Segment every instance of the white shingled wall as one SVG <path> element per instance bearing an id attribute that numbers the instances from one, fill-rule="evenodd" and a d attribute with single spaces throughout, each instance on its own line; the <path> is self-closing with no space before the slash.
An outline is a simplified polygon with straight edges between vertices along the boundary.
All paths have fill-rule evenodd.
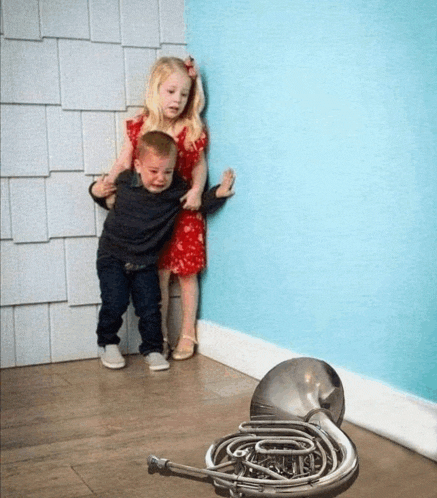
<path id="1" fill-rule="evenodd" d="M 100 299 L 95 267 L 97 243 L 106 212 L 93 203 L 88 194 L 88 186 L 97 175 L 111 167 L 123 141 L 122 121 L 140 110 L 143 101 L 146 77 L 150 66 L 161 55 L 185 56 L 184 0 L 2 0 L 1 45 L 1 368 L 95 357 L 97 353 L 95 330 Z M 133 309 L 129 307 L 121 334 L 124 352 L 137 352 L 139 340 Z"/>

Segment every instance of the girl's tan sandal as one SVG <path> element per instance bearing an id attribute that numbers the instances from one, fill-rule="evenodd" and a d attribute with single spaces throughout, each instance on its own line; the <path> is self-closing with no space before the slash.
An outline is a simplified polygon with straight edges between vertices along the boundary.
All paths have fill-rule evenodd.
<path id="1" fill-rule="evenodd" d="M 196 339 L 186 335 L 182 335 L 179 339 L 178 344 L 172 354 L 172 358 L 175 360 L 185 360 L 190 358 L 194 355 L 197 343 Z M 188 344 L 184 347 L 180 347 L 180 343 L 181 339 L 186 339 L 185 344 Z"/>

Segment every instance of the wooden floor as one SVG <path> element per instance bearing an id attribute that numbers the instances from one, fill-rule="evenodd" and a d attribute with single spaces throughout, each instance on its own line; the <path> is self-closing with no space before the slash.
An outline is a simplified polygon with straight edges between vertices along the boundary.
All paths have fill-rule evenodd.
<path id="1" fill-rule="evenodd" d="M 214 488 L 209 482 L 178 477 L 147 473 L 147 456 L 152 453 L 178 463 L 204 467 L 204 454 L 213 441 L 237 430 L 239 424 L 249 418 L 249 405 L 256 381 L 202 356 L 183 362 L 173 362 L 170 371 L 152 373 L 145 367 L 141 356 L 129 356 L 127 368 L 117 371 L 106 370 L 95 360 L 2 370 L 2 425 L 2 498 L 217 498 Z M 340 496 L 348 498 L 435 498 L 437 494 L 437 467 L 435 463 L 391 442 L 345 422 L 342 428 L 356 444 L 360 460 L 360 475 L 354 485 Z"/>

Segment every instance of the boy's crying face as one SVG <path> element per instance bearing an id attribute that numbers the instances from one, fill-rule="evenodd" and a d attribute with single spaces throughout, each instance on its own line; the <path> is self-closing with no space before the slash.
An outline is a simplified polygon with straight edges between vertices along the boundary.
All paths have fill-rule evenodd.
<path id="1" fill-rule="evenodd" d="M 145 189 L 152 193 L 158 194 L 169 188 L 172 182 L 174 170 L 176 162 L 176 152 L 172 152 L 169 156 L 159 156 L 153 149 L 149 149 L 143 153 L 141 157 L 135 160 L 135 169 L 140 176 Z"/>

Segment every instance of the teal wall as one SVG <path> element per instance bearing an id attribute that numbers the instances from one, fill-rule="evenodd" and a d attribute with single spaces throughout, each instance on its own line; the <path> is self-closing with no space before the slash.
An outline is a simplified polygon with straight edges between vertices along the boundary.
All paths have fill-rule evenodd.
<path id="1" fill-rule="evenodd" d="M 185 0 L 188 50 L 200 64 L 208 95 L 207 118 L 211 135 L 209 162 L 211 180 L 216 183 L 223 168 L 231 165 L 237 172 L 237 195 L 209 223 L 209 267 L 202 280 L 201 318 L 266 340 L 301 354 L 314 356 L 427 399 L 437 401 L 437 79 L 437 5 L 435 0 L 371 0 Z"/>

